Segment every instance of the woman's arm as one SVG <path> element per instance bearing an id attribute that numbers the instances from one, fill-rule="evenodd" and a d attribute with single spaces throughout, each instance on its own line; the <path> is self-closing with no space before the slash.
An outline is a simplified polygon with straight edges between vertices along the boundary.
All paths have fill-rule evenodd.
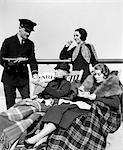
<path id="1" fill-rule="evenodd" d="M 67 49 L 70 48 L 65 46 L 61 52 L 59 58 L 62 59 L 67 59 L 72 57 L 72 54 L 75 48 L 75 47 L 70 50 Z"/>
<path id="2" fill-rule="evenodd" d="M 91 44 L 90 43 L 91 51 L 91 58 L 90 62 L 92 65 L 93 66 L 97 64 L 98 63 L 98 59 L 96 51 L 93 45 Z"/>
<path id="3" fill-rule="evenodd" d="M 97 95 L 96 100 L 99 101 L 100 101 L 108 105 L 109 106 L 113 107 L 117 109 L 119 109 L 120 101 L 120 96 L 116 95 L 108 97 L 98 97 Z"/>
<path id="4" fill-rule="evenodd" d="M 51 87 L 49 83 L 48 85 L 45 89 L 45 92 L 52 96 L 52 97 L 56 98 L 60 98 L 66 96 L 68 93 L 69 95 L 70 90 L 70 86 L 71 86 L 70 82 L 65 82 L 67 83 L 63 83 L 63 85 L 62 85 L 58 88 L 54 88 L 54 85 L 53 88 L 51 84 Z"/>
<path id="5" fill-rule="evenodd" d="M 109 106 L 113 107 L 117 109 L 119 109 L 120 101 L 120 96 L 116 95 L 108 97 L 102 97 L 96 96 L 97 95 L 93 93 L 93 94 L 88 93 L 90 92 L 78 92 L 78 96 L 81 97 L 88 99 L 94 101 L 92 100 L 96 101 L 100 101 L 104 103 Z"/>

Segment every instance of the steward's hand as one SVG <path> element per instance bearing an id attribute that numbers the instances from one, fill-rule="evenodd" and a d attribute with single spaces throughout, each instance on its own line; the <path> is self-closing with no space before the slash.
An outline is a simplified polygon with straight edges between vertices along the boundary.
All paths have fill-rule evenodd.
<path id="1" fill-rule="evenodd" d="M 39 75 L 35 73 L 35 75 L 34 73 L 32 77 L 35 82 L 39 82 L 40 80 L 39 76 L 37 76 Z"/>

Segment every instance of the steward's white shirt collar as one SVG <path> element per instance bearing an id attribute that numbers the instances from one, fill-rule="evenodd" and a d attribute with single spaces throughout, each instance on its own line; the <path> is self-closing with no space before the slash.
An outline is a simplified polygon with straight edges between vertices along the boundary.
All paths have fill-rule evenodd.
<path id="1" fill-rule="evenodd" d="M 17 36 L 19 40 L 20 44 L 22 44 L 22 38 L 19 34 L 18 32 L 17 35 Z"/>

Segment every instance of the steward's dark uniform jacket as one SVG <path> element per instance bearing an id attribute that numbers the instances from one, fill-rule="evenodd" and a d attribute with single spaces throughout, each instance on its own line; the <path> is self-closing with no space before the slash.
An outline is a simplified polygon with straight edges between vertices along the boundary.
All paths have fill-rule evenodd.
<path id="1" fill-rule="evenodd" d="M 30 66 L 32 74 L 38 72 L 38 67 L 36 62 L 34 48 L 34 44 L 31 40 L 27 39 L 26 39 L 24 44 L 22 45 L 21 45 L 17 36 L 18 35 L 14 35 L 14 36 L 8 38 L 4 40 L 4 41 L 1 48 L 0 57 L 0 63 L 4 68 L 1 81 L 4 83 L 15 86 L 22 86 L 28 83 L 29 83 L 29 76 L 27 64 L 28 62 L 30 65 Z M 21 62 L 16 64 L 9 63 L 6 61 L 2 59 L 5 58 L 16 58 L 18 57 L 23 57 L 28 59 L 29 60 L 25 62 Z"/>

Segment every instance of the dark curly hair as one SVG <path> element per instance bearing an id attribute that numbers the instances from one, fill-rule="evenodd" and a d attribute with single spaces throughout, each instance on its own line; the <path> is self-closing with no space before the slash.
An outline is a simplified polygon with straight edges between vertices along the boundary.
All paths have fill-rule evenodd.
<path id="1" fill-rule="evenodd" d="M 83 41 L 85 41 L 87 36 L 87 31 L 86 30 L 82 28 L 77 28 L 79 29 L 74 30 L 79 32 L 81 36 L 80 39 Z"/>

